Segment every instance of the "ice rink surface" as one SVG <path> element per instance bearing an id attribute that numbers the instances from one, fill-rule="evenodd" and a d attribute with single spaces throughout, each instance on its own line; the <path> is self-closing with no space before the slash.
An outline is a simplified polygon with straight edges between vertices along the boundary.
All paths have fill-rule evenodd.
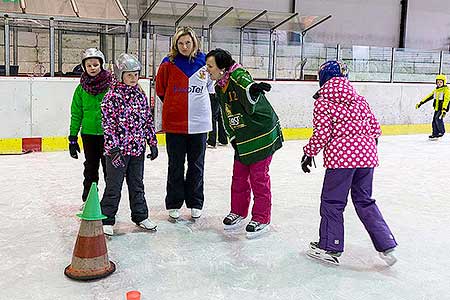
<path id="1" fill-rule="evenodd" d="M 399 262 L 390 268 L 379 258 L 350 201 L 345 212 L 345 247 L 340 266 L 331 266 L 311 259 L 305 255 L 309 242 L 318 240 L 320 194 L 324 172 L 321 156 L 316 159 L 318 168 L 305 175 L 300 168 L 301 148 L 307 141 L 289 141 L 275 154 L 271 167 L 273 201 L 271 231 L 255 240 L 247 240 L 244 228 L 231 233 L 223 232 L 222 219 L 229 211 L 230 188 L 233 154 L 231 146 L 207 150 L 205 168 L 205 205 L 203 215 L 197 222 L 190 219 L 190 211 L 183 207 L 181 220 L 171 223 L 164 205 L 167 159 L 165 147 L 160 147 L 160 157 L 154 161 L 146 160 L 144 182 L 151 218 L 158 223 L 158 232 L 144 232 L 131 222 L 125 184 L 116 225 L 117 235 L 107 242 L 109 258 L 117 264 L 117 271 L 105 279 L 88 282 L 79 282 L 68 279 L 63 273 L 65 267 L 70 264 L 80 222 L 76 215 L 81 203 L 83 159 L 70 159 L 68 152 L 36 153 L 18 156 L 0 156 L 0 299 L 123 300 L 128 290 L 140 290 L 143 300 L 158 299 L 281 299 L 350 299 L 355 300 L 384 299 L 395 300 L 450 299 L 448 288 L 450 280 L 450 136 L 438 142 L 427 141 L 427 135 L 381 136 L 379 145 L 380 167 L 376 169 L 373 195 L 399 244 L 396 252 Z M 102 178 L 99 184 L 101 197 L 105 185 Z"/>

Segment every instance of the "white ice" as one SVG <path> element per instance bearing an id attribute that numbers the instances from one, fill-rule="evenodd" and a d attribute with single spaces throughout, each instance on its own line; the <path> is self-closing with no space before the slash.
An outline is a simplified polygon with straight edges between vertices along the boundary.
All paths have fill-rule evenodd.
<path id="1" fill-rule="evenodd" d="M 230 186 L 233 155 L 231 146 L 207 150 L 205 170 L 205 204 L 203 216 L 195 222 L 190 220 L 190 212 L 183 208 L 181 221 L 170 223 L 164 203 L 167 162 L 165 147 L 160 147 L 160 157 L 155 161 L 146 160 L 145 179 L 146 196 L 150 209 L 150 217 L 158 223 L 158 232 L 145 232 L 134 225 L 129 218 L 128 197 L 125 184 L 116 225 L 119 234 L 107 242 L 109 258 L 117 264 L 117 271 L 107 278 L 91 282 L 76 282 L 63 275 L 64 267 L 70 264 L 80 221 L 75 215 L 81 203 L 82 173 L 82 159 L 72 160 L 67 152 L 35 153 L 19 156 L 0 156 L 0 299 L 96 299 L 124 299 L 127 291 L 140 290 L 143 300 L 164 299 L 362 299 L 449 299 L 450 265 L 449 253 L 450 245 L 450 136 L 438 142 L 428 141 L 426 135 L 382 136 L 379 145 L 381 165 L 375 172 L 374 197 L 399 244 L 396 252 L 399 262 L 390 268 L 379 258 L 350 201 L 345 213 L 345 249 L 340 266 L 330 266 L 308 258 L 305 254 L 308 243 L 318 239 L 320 193 L 324 171 L 321 157 L 317 158 L 318 166 L 311 174 L 303 174 L 300 167 L 301 148 L 307 141 L 288 141 L 274 157 L 271 169 L 273 199 L 271 232 L 257 239 L 248 240 L 243 229 L 234 233 L 223 232 L 222 219 L 229 212 Z M 101 196 L 105 184 L 102 179 L 99 184 Z"/>

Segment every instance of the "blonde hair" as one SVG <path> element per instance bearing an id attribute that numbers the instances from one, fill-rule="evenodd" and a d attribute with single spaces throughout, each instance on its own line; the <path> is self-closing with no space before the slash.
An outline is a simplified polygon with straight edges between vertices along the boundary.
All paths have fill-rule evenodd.
<path id="1" fill-rule="evenodd" d="M 195 32 L 192 28 L 187 26 L 182 26 L 184 27 L 178 27 L 172 39 L 172 42 L 171 49 L 168 56 L 170 61 L 173 62 L 174 59 L 179 53 L 177 46 L 177 43 L 180 37 L 187 35 L 188 35 L 192 38 L 193 44 L 193 48 L 191 53 L 189 56 L 190 59 L 196 58 L 195 57 L 199 51 L 200 47 L 200 45 L 199 41 Z"/>

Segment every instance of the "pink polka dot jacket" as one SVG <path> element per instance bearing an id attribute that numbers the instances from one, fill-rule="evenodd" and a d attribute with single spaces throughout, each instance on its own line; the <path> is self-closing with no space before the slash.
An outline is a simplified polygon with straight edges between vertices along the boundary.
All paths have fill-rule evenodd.
<path id="1" fill-rule="evenodd" d="M 308 143 L 303 149 L 305 154 L 309 156 L 315 156 L 324 148 L 324 167 L 332 169 L 343 168 L 369 168 L 378 166 L 378 161 L 376 140 L 381 134 L 381 129 L 377 120 L 371 111 L 369 105 L 364 97 L 358 94 L 350 83 L 347 78 L 341 77 L 334 77 L 325 83 L 319 91 L 319 98 L 314 102 L 313 121 L 313 134 Z"/>

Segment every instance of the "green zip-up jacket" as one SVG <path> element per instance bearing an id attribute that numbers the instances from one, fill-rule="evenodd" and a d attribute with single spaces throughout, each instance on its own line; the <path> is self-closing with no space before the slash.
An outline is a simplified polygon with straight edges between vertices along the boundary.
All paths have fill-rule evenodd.
<path id="1" fill-rule="evenodd" d="M 225 129 L 230 140 L 236 142 L 236 158 L 244 164 L 249 165 L 264 159 L 274 154 L 274 152 L 282 147 L 283 137 L 278 117 L 263 92 L 259 94 L 256 99 L 252 98 L 249 92 L 249 88 L 254 82 L 250 74 L 242 68 L 238 68 L 230 74 L 230 78 L 226 86 L 222 88 L 216 85 L 216 95 L 219 100 Z"/>
<path id="2" fill-rule="evenodd" d="M 103 93 L 95 95 L 90 94 L 84 90 L 80 83 L 75 90 L 71 106 L 70 136 L 77 136 L 81 126 L 81 134 L 99 135 L 103 135 L 101 104 L 104 96 L 108 90 L 107 88 Z"/>
<path id="3" fill-rule="evenodd" d="M 448 111 L 448 108 L 450 100 L 450 89 L 445 85 L 443 86 L 435 89 L 429 94 L 422 99 L 419 103 L 419 105 L 421 105 L 431 100 L 434 100 L 433 103 L 434 110 L 437 111 L 443 110 Z"/>

